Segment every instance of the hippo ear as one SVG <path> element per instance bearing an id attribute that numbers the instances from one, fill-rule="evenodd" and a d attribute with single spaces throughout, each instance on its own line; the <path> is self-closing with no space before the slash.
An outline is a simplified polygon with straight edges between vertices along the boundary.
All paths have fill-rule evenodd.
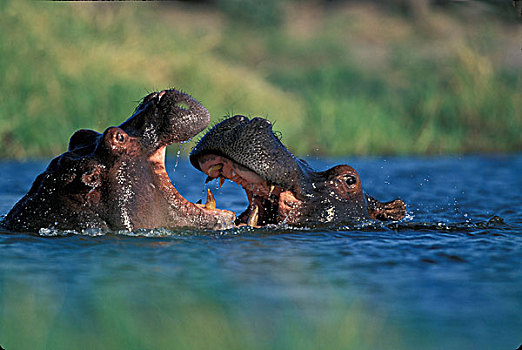
<path id="1" fill-rule="evenodd" d="M 70 139 L 69 144 L 68 150 L 73 152 L 78 150 L 82 148 L 85 148 L 89 146 L 94 146 L 98 137 L 101 134 L 93 130 L 86 129 L 82 129 L 75 132 Z"/>
<path id="2" fill-rule="evenodd" d="M 369 215 L 371 219 L 384 221 L 391 220 L 396 221 L 400 220 L 405 217 L 406 211 L 406 205 L 402 200 L 398 199 L 388 202 L 381 202 L 370 196 L 366 194 Z"/>

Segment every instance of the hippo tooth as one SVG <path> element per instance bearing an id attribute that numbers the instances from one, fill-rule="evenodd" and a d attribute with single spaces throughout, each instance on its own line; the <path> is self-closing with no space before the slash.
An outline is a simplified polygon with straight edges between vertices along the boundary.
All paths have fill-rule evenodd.
<path id="1" fill-rule="evenodd" d="M 252 227 L 257 226 L 259 217 L 258 212 L 259 214 L 259 209 L 257 205 L 254 205 L 250 213 L 247 221 L 247 225 Z"/>
<path id="2" fill-rule="evenodd" d="M 270 197 L 272 193 L 275 188 L 275 185 L 272 184 L 271 186 L 270 184 L 268 196 Z"/>
<path id="3" fill-rule="evenodd" d="M 209 168 L 208 173 L 210 176 L 210 173 L 214 171 L 218 171 L 222 169 L 223 168 L 223 164 L 216 164 Z"/>
<path id="4" fill-rule="evenodd" d="M 207 189 L 207 200 L 205 204 L 205 208 L 210 209 L 214 209 L 216 208 L 216 204 L 215 199 L 210 189 Z"/>
<path id="5" fill-rule="evenodd" d="M 224 177 L 220 177 L 219 180 L 219 187 L 217 188 L 221 188 L 223 185 L 226 179 Z"/>

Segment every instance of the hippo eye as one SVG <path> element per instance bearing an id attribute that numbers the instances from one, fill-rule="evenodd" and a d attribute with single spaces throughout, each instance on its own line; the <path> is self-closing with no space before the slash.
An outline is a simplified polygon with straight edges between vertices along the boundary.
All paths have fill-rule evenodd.
<path id="1" fill-rule="evenodd" d="M 119 143 L 123 143 L 125 140 L 125 136 L 121 133 L 117 133 L 116 138 L 116 139 Z"/>
<path id="2" fill-rule="evenodd" d="M 353 175 L 349 175 L 345 177 L 345 181 L 348 186 L 352 186 L 356 184 L 357 182 L 357 178 Z"/>

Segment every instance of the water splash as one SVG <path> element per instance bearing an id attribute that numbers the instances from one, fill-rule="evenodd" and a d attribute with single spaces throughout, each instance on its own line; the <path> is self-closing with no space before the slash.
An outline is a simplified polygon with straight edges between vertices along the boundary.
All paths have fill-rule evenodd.
<path id="1" fill-rule="evenodd" d="M 445 232 L 466 232 L 470 230 L 500 228 L 507 227 L 507 226 L 502 217 L 494 216 L 486 221 L 478 221 L 474 222 L 469 219 L 463 222 L 450 223 L 444 222 L 404 222 L 382 223 L 383 227 L 396 231 L 408 230 L 421 231 L 430 230 L 428 231 Z"/>
<path id="2" fill-rule="evenodd" d="M 87 236 L 92 237 L 103 236 L 107 234 L 104 230 L 97 228 L 92 228 L 84 229 L 80 231 L 72 230 L 60 230 L 52 227 L 50 228 L 41 228 L 38 233 L 39 236 L 46 237 L 64 237 L 72 235 Z"/>
<path id="3" fill-rule="evenodd" d="M 121 192 L 118 198 L 118 205 L 121 212 L 121 217 L 123 226 L 128 230 L 132 230 L 132 223 L 130 218 L 129 207 L 128 209 L 129 202 L 133 195 L 133 190 L 132 181 L 126 176 L 127 168 L 126 170 L 127 165 L 126 162 L 122 162 L 121 167 L 117 170 L 116 178 L 121 188 Z"/>
<path id="4" fill-rule="evenodd" d="M 180 155 L 182 151 L 184 143 L 185 142 L 181 142 L 177 151 L 176 155 L 175 162 L 173 170 L 173 172 L 176 172 L 177 167 L 178 167 Z"/>
<path id="5" fill-rule="evenodd" d="M 189 140 L 180 142 L 178 150 L 176 156 L 175 164 L 174 165 L 173 172 L 176 172 L 176 170 L 178 166 L 181 153 L 186 150 L 185 149 L 186 145 L 192 140 L 190 138 Z"/>
<path id="6" fill-rule="evenodd" d="M 441 233 L 464 233 L 468 235 L 474 235 L 484 230 L 497 229 L 509 229 L 509 225 L 499 216 L 494 216 L 486 221 L 464 222 L 447 223 L 443 222 L 384 222 L 365 219 L 343 224 L 321 223 L 312 224 L 305 227 L 288 224 L 285 217 L 282 223 L 275 225 L 269 225 L 258 228 L 243 226 L 231 228 L 223 226 L 216 230 L 204 230 L 180 228 L 176 229 L 163 228 L 107 231 L 97 228 L 84 229 L 80 231 L 70 230 L 61 230 L 54 228 L 41 228 L 37 236 L 46 237 L 85 236 L 96 237 L 109 235 L 152 238 L 165 237 L 217 236 L 239 236 L 253 232 L 271 235 L 278 235 L 288 233 L 308 235 L 312 233 L 331 234 L 360 232 L 358 233 L 379 232 L 386 234 L 392 234 L 412 232 L 436 234 Z"/>

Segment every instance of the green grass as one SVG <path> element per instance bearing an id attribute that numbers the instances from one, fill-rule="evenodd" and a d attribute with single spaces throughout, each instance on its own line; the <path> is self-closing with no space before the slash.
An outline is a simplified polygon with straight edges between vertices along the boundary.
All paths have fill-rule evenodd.
<path id="1" fill-rule="evenodd" d="M 354 5 L 324 8 L 309 2 L 267 2 L 259 9 L 261 17 L 254 17 L 256 2 L 221 1 L 216 8 L 143 3 L 110 4 L 39 2 L 7 1 L 1 3 L 0 44 L 0 158 L 51 156 L 63 152 L 72 133 L 79 128 L 103 129 L 121 122 L 131 113 L 137 101 L 149 91 L 176 86 L 190 93 L 207 107 L 216 122 L 224 115 L 235 113 L 266 117 L 274 122 L 289 148 L 301 155 L 435 154 L 521 151 L 522 147 L 522 78 L 520 61 L 506 63 L 506 58 L 520 51 L 516 31 L 519 24 L 500 20 L 489 14 L 470 18 L 466 11 L 457 12 L 432 10 L 428 18 L 416 21 L 385 9 Z"/>
<path id="2" fill-rule="evenodd" d="M 173 283 L 170 288 L 163 282 L 148 284 L 144 280 L 130 288 L 99 281 L 90 286 L 89 293 L 79 293 L 71 288 L 56 288 L 49 281 L 41 280 L 30 283 L 22 283 L 6 278 L 0 290 L 0 344 L 6 349 L 123 349 L 127 350 L 164 349 L 239 349 L 349 349 L 406 348 L 398 334 L 382 315 L 371 312 L 361 304 L 337 300 L 330 301 L 328 307 L 335 311 L 321 317 L 316 313 L 308 313 L 309 305 L 300 305 L 297 301 L 270 312 L 254 305 L 219 301 L 218 297 Z"/>
<path id="3" fill-rule="evenodd" d="M 47 156 L 63 152 L 72 133 L 79 128 L 91 128 L 102 130 L 110 125 L 119 124 L 131 114 L 138 100 L 151 90 L 177 87 L 192 94 L 208 108 L 216 120 L 227 113 L 236 111 L 253 112 L 274 115 L 280 112 L 297 117 L 301 108 L 289 94 L 274 89 L 263 79 L 247 69 L 228 64 L 208 52 L 220 36 L 202 24 L 200 30 L 185 16 L 172 13 L 173 18 L 157 19 L 158 13 L 152 11 L 153 6 L 137 3 L 120 5 L 107 3 L 101 7 L 94 4 L 2 1 L 2 21 L 0 25 L 0 92 L 3 102 L 0 108 L 0 157 L 24 157 Z M 194 30 L 185 33 L 187 24 Z"/>

